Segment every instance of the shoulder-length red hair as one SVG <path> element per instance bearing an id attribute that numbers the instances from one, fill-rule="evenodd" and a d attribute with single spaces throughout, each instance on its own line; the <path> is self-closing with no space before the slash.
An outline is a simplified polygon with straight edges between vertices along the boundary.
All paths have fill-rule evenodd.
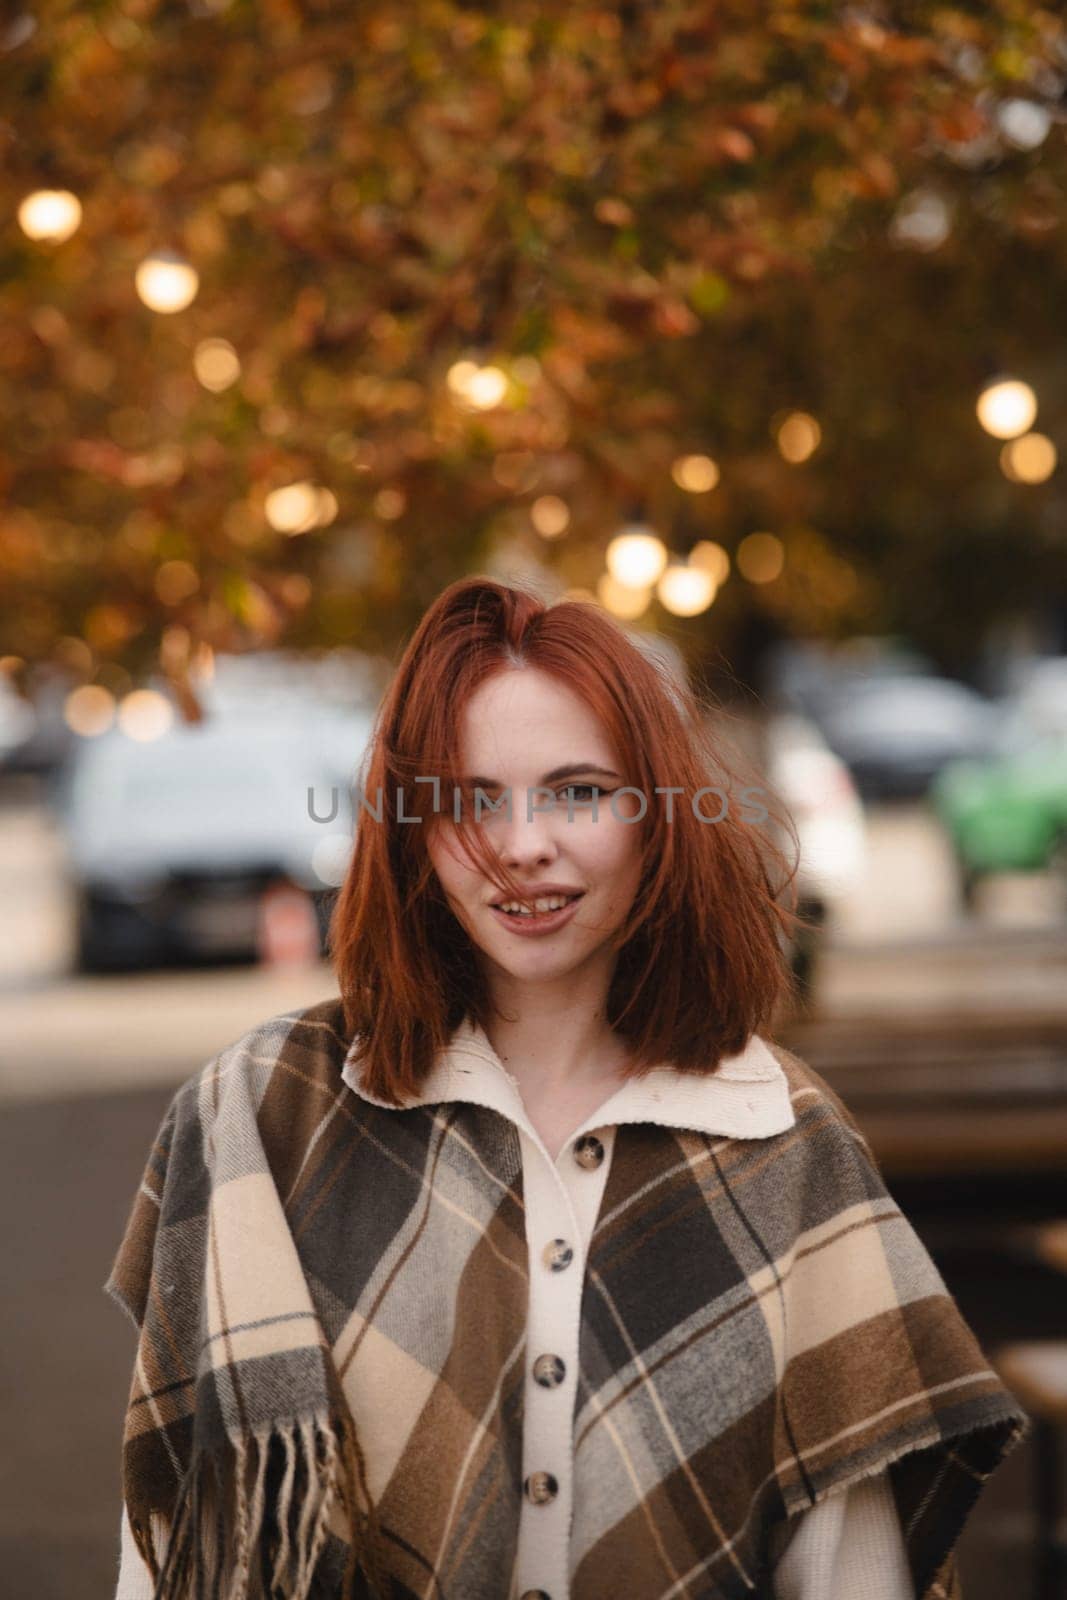
<path id="1" fill-rule="evenodd" d="M 750 813 L 773 811 L 773 796 L 753 773 L 758 801 L 740 799 L 737 759 L 730 771 L 704 725 L 704 711 L 693 692 L 639 647 L 595 601 L 546 602 L 528 590 L 476 576 L 450 584 L 424 615 L 409 642 L 379 710 L 361 779 L 353 855 L 330 916 L 329 945 L 350 1035 L 359 1035 L 362 1082 L 394 1105 L 417 1093 L 437 1053 L 465 1017 L 487 1027 L 493 1009 L 476 948 L 446 902 L 426 847 L 427 827 L 438 823 L 438 810 L 458 828 L 468 850 L 499 889 L 521 900 L 523 893 L 472 823 L 459 771 L 456 733 L 470 696 L 488 676 L 508 668 L 536 667 L 578 694 L 600 719 L 632 783 L 648 800 L 639 826 L 645 865 L 631 911 L 612 939 L 618 954 L 607 1001 L 608 1023 L 630 1045 L 630 1076 L 668 1060 L 680 1071 L 710 1074 L 723 1056 L 739 1052 L 793 984 L 781 936 L 802 919 L 779 898 L 796 871 Z M 698 820 L 689 801 L 708 785 L 727 797 L 722 821 Z M 657 786 L 677 788 L 671 821 Z M 705 814 L 723 803 L 698 801 Z"/>

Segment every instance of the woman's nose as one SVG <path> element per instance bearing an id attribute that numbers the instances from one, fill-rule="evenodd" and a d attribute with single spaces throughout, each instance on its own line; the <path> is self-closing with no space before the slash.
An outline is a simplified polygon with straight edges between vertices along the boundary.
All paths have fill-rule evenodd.
<path id="1" fill-rule="evenodd" d="M 535 794 L 528 813 L 525 795 L 513 805 L 511 819 L 502 816 L 496 819 L 498 848 L 506 862 L 518 864 L 527 860 L 540 859 L 557 854 L 552 814 L 537 810 L 538 801 Z"/>

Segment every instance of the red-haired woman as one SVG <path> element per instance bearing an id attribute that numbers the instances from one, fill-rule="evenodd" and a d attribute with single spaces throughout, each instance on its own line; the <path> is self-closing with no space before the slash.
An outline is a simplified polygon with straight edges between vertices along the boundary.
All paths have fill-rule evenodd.
<path id="1" fill-rule="evenodd" d="M 739 787 L 705 736 L 700 704 L 593 602 L 543 603 L 527 591 L 476 577 L 448 587 L 412 636 L 380 712 L 360 791 L 356 847 L 330 926 L 340 997 L 263 1023 L 209 1063 L 171 1101 L 108 1286 L 140 1330 L 124 1448 L 124 1551 L 119 1595 L 445 1597 L 449 1600 L 718 1600 L 752 1594 L 787 1600 L 923 1600 L 957 1593 L 956 1542 L 982 1483 L 1026 1429 L 1028 1418 L 997 1380 L 926 1251 L 888 1193 L 860 1130 L 831 1088 L 767 1031 L 789 979 L 781 932 L 788 923 L 765 830 L 767 793 Z"/>

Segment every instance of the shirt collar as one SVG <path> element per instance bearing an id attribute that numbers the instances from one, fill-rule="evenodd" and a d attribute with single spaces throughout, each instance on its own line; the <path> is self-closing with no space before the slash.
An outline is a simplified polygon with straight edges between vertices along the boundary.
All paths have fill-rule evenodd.
<path id="1" fill-rule="evenodd" d="M 682 1074 L 668 1063 L 654 1068 L 642 1077 L 625 1082 L 596 1108 L 578 1131 L 622 1123 L 649 1122 L 669 1127 L 740 1138 L 764 1138 L 783 1132 L 795 1124 L 787 1077 L 766 1041 L 755 1033 L 741 1052 L 721 1059 L 713 1075 Z M 465 1019 L 435 1060 L 418 1095 L 397 1108 L 362 1087 L 357 1057 L 358 1037 L 350 1044 L 342 1070 L 344 1082 L 365 1101 L 390 1111 L 450 1101 L 463 1101 L 495 1109 L 519 1124 L 527 1121 L 517 1081 L 507 1072 L 481 1026 Z"/>

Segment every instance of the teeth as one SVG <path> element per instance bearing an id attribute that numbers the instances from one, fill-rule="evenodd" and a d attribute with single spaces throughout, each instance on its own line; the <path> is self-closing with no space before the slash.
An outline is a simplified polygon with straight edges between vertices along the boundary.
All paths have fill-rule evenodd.
<path id="1" fill-rule="evenodd" d="M 575 897 L 571 896 L 556 895 L 543 897 L 534 901 L 536 913 L 543 913 L 563 908 Z M 515 902 L 501 904 L 500 909 L 511 914 L 528 915 L 533 914 Z"/>

